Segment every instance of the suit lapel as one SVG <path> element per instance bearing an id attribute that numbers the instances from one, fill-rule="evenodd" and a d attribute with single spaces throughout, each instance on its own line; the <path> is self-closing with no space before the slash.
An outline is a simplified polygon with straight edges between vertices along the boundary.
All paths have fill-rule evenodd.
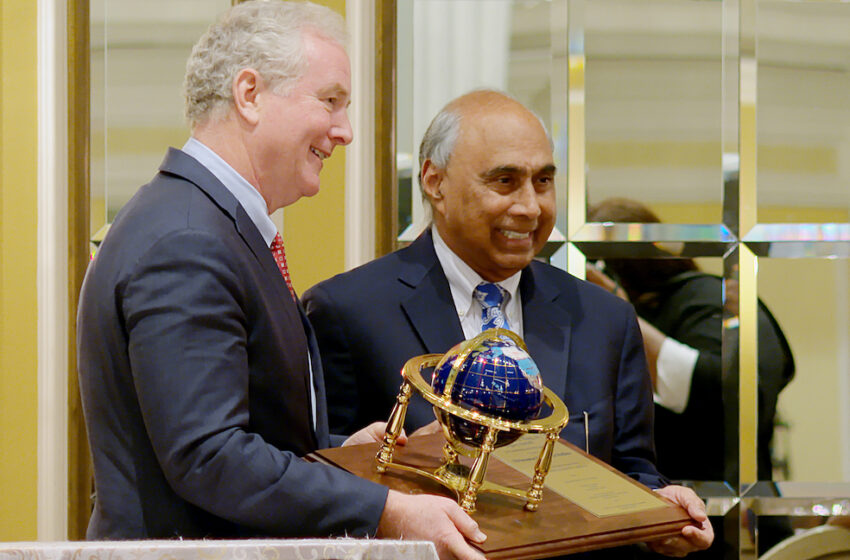
<path id="1" fill-rule="evenodd" d="M 273 284 L 281 294 L 289 298 L 289 293 L 270 251 L 256 226 L 229 190 L 206 168 L 194 158 L 179 150 L 170 147 L 167 154 L 160 167 L 160 171 L 181 177 L 191 182 L 204 193 L 225 213 L 232 219 L 240 236 L 254 255 L 264 272 L 271 277 L 278 279 Z"/>
<path id="2" fill-rule="evenodd" d="M 411 294 L 401 305 L 411 325 L 428 353 L 443 353 L 465 338 L 455 308 L 448 283 L 434 251 L 432 237 L 429 229 L 409 246 L 403 259 L 405 263 L 398 280 L 411 288 Z"/>
<path id="3" fill-rule="evenodd" d="M 215 175 L 194 158 L 183 152 L 174 148 L 169 148 L 167 153 L 160 167 L 161 172 L 177 176 L 191 182 L 212 199 L 214 203 L 235 221 L 236 217 L 236 209 L 240 207 L 237 200 Z"/>
<path id="4" fill-rule="evenodd" d="M 312 364 L 313 389 L 316 394 L 317 407 L 316 424 L 311 434 L 314 445 L 317 441 L 322 446 L 327 448 L 328 434 L 326 410 L 324 406 L 324 386 L 319 355 L 314 335 L 298 302 L 294 302 L 269 248 L 256 226 L 234 196 L 210 171 L 194 158 L 179 150 L 170 147 L 160 168 L 161 172 L 177 176 L 189 181 L 205 194 L 233 221 L 236 231 L 255 257 L 265 277 L 269 279 L 265 284 L 276 292 L 274 299 L 280 304 L 278 309 L 290 324 L 303 324 L 307 347 Z M 304 377 L 305 388 L 310 391 L 310 373 L 305 368 Z M 308 401 L 307 412 L 311 415 L 311 407 Z M 309 425 L 313 427 L 312 416 Z"/>
<path id="5" fill-rule="evenodd" d="M 557 287 L 546 281 L 545 277 L 536 271 L 533 263 L 523 271 L 520 286 L 523 309 L 523 321 L 524 339 L 531 355 L 538 367 L 545 385 L 557 394 L 563 396 L 566 386 L 566 379 L 569 360 L 569 345 L 571 329 L 571 320 L 569 312 L 554 303 L 559 294 Z"/>
<path id="6" fill-rule="evenodd" d="M 256 226 L 244 210 L 240 204 L 236 209 L 235 222 L 237 231 L 248 246 L 260 264 L 265 274 L 276 279 L 274 283 L 280 292 L 282 298 L 285 294 L 287 300 L 293 300 L 280 271 L 276 263 L 269 247 L 265 242 Z"/>

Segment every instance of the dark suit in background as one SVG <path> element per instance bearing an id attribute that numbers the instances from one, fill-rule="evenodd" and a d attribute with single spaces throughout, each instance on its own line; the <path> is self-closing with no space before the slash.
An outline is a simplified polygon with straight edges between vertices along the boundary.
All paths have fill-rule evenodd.
<path id="1" fill-rule="evenodd" d="M 158 175 L 121 210 L 87 272 L 79 306 L 79 365 L 82 396 L 94 459 L 96 498 L 88 539 L 250 536 L 254 535 L 313 536 L 374 533 L 386 499 L 386 489 L 329 467 L 308 464 L 297 457 L 329 444 L 321 368 L 312 333 L 288 290 L 269 249 L 254 224 L 230 192 L 204 166 L 179 150 L 170 150 Z M 312 358 L 316 405 L 316 430 L 313 426 L 309 383 L 308 348 Z"/>
<path id="2" fill-rule="evenodd" d="M 522 298 L 524 339 L 546 385 L 563 399 L 571 415 L 562 436 L 585 449 L 584 412 L 589 413 L 590 453 L 653 488 L 667 483 L 654 467 L 651 391 L 640 335 L 633 309 L 617 298 L 554 267 L 534 261 L 522 271 L 519 292 Z M 316 285 L 304 294 L 305 307 L 318 338 L 326 380 L 331 430 L 350 433 L 373 421 L 387 419 L 398 394 L 401 368 L 408 359 L 421 354 L 445 352 L 464 337 L 447 281 L 435 253 L 430 229 L 409 247 Z M 432 407 L 417 397 L 408 408 L 405 427 L 409 431 L 435 420 Z"/>
<path id="3" fill-rule="evenodd" d="M 659 469 L 673 479 L 722 480 L 732 479 L 731 473 L 724 472 L 725 430 L 721 353 L 722 333 L 722 301 L 723 280 L 717 276 L 696 272 L 686 272 L 671 278 L 649 302 L 635 304 L 638 314 L 670 337 L 699 351 L 691 386 L 690 397 L 684 411 L 680 415 L 657 405 L 655 432 Z M 773 316 L 763 303 L 758 304 L 758 437 L 757 452 L 759 480 L 772 480 L 771 442 L 779 393 L 794 376 L 794 359 L 787 341 Z M 699 440 L 685 437 L 688 432 L 701 425 L 716 426 Z M 701 457 L 695 462 L 692 457 Z"/>
<path id="4" fill-rule="evenodd" d="M 722 305 L 723 278 L 699 272 L 684 272 L 673 277 L 661 287 L 653 298 L 635 305 L 639 315 L 670 337 L 699 351 L 686 408 L 679 414 L 656 404 L 655 436 L 659 469 L 674 480 L 737 480 L 737 455 L 734 451 L 738 438 L 737 377 L 724 382 L 722 372 Z M 758 309 L 758 370 L 757 477 L 763 481 L 773 479 L 771 449 L 778 398 L 780 393 L 793 377 L 795 370 L 793 355 L 783 332 L 767 307 L 759 300 Z M 780 516 L 760 516 L 758 520 L 758 551 L 761 555 L 774 545 L 793 534 L 788 518 Z M 696 559 L 724 558 L 734 553 L 734 544 L 728 544 L 724 538 L 718 538 L 710 549 L 693 554 Z M 714 426 L 699 439 L 686 437 L 700 426 Z M 722 519 L 714 518 L 715 532 L 722 535 Z M 738 360 L 738 352 L 733 348 L 727 359 L 734 361 Z"/>
<path id="5" fill-rule="evenodd" d="M 695 362 L 682 363 L 675 351 L 664 359 L 667 381 L 682 381 L 682 375 L 689 374 L 688 393 L 666 394 L 668 407 L 656 405 L 655 437 L 659 469 L 674 480 L 730 481 L 734 486 L 738 479 L 738 378 L 732 374 L 737 371 L 738 350 L 734 345 L 722 353 L 724 298 L 724 279 L 700 271 L 691 258 L 639 258 L 605 258 L 603 274 L 597 267 L 590 267 L 588 278 L 604 287 L 614 286 L 620 295 L 633 303 L 640 319 L 648 356 L 654 356 L 653 369 L 658 368 L 663 344 L 670 339 L 694 350 Z M 772 479 L 770 447 L 778 395 L 794 374 L 793 356 L 781 330 L 767 308 L 759 301 L 758 312 L 759 348 L 758 391 L 758 476 L 761 481 Z M 660 223 L 660 218 L 645 204 L 636 200 L 616 197 L 603 200 L 588 209 L 588 220 L 597 222 Z M 737 556 L 739 527 L 724 528 L 725 520 L 718 516 L 711 519 L 718 537 L 708 550 L 696 552 L 693 557 L 706 560 Z M 785 517 L 763 516 L 759 519 L 759 552 L 763 552 L 772 544 L 792 533 Z M 732 279 L 725 285 L 727 311 L 737 316 L 738 287 Z"/>

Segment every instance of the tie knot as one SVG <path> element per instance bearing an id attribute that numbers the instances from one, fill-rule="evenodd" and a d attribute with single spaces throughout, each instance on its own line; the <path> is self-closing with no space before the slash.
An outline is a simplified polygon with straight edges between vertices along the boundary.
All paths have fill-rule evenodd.
<path id="1" fill-rule="evenodd" d="M 501 328 L 510 329 L 509 324 L 501 309 L 501 306 L 505 297 L 505 291 L 499 286 L 493 283 L 484 283 L 479 284 L 474 290 L 473 295 L 482 307 L 482 331 L 494 328 Z"/>
<path id="2" fill-rule="evenodd" d="M 501 287 L 493 283 L 482 282 L 474 289 L 474 296 L 484 308 L 499 306 L 500 307 L 504 299 L 504 293 Z"/>
<path id="3" fill-rule="evenodd" d="M 273 252 L 280 251 L 284 251 L 284 246 L 283 242 L 282 237 L 279 232 L 278 232 L 274 238 L 270 247 Z"/>
<path id="4" fill-rule="evenodd" d="M 285 251 L 282 237 L 279 232 L 278 232 L 272 242 L 270 248 L 271 252 L 285 282 L 288 289 L 291 294 L 293 299 L 297 300 L 291 281 L 286 260 Z"/>

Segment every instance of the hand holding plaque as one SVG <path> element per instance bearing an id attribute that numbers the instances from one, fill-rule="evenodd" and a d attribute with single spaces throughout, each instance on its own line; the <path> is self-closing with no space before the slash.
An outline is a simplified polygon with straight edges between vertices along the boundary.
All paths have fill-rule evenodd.
<path id="1" fill-rule="evenodd" d="M 403 370 L 403 382 L 381 442 L 320 450 L 307 457 L 334 465 L 406 493 L 453 494 L 464 509 L 471 513 L 488 538 L 484 543 L 473 543 L 491 559 L 529 560 L 679 535 L 692 521 L 687 512 L 605 463 L 558 437 L 569 417 L 563 401 L 545 387 L 523 341 L 511 331 L 493 329 L 458 345 L 444 355 L 434 354 L 410 358 Z M 407 407 L 415 391 L 433 405 L 442 433 L 410 437 L 406 445 L 397 447 Z M 424 381 L 422 371 L 433 367 L 432 383 Z"/>

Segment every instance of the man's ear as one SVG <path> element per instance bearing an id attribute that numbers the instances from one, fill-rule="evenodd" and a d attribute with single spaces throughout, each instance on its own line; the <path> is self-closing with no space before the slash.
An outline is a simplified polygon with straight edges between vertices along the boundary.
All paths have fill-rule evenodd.
<path id="1" fill-rule="evenodd" d="M 236 113 L 249 124 L 256 125 L 259 120 L 260 111 L 258 102 L 260 93 L 266 87 L 258 71 L 251 68 L 244 68 L 238 72 L 233 81 L 232 88 L 232 92 Z"/>
<path id="2" fill-rule="evenodd" d="M 431 202 L 432 206 L 438 204 L 443 198 L 443 194 L 441 188 L 445 176 L 445 172 L 434 164 L 431 159 L 427 159 L 423 162 L 420 179 L 422 187 L 424 192 Z"/>

